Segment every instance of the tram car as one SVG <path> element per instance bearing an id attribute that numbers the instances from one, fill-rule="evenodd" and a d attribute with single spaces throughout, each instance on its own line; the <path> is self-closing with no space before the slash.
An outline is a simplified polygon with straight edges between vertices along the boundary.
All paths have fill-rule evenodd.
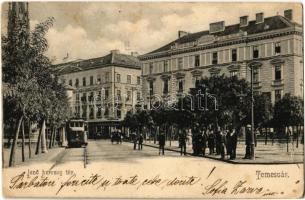
<path id="1" fill-rule="evenodd" d="M 66 124 L 67 135 L 68 147 L 78 147 L 87 146 L 88 142 L 87 144 L 87 123 L 85 120 L 81 119 L 70 119 Z"/>

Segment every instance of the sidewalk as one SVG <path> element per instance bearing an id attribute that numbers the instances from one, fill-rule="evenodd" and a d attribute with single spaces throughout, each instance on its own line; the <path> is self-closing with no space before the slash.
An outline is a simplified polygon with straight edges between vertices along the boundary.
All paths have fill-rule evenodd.
<path id="1" fill-rule="evenodd" d="M 31 147 L 31 158 L 29 158 L 29 149 L 28 145 L 25 145 L 25 162 L 22 162 L 22 158 L 21 147 L 19 144 L 17 148 L 16 147 L 15 158 L 15 167 L 25 165 L 36 162 L 45 162 L 52 161 L 52 159 L 66 149 L 63 147 L 53 147 L 52 149 L 48 149 L 48 152 L 46 153 L 40 153 L 37 155 L 35 155 L 36 145 L 37 144 L 32 144 Z M 10 154 L 11 149 L 9 148 L 3 148 L 3 158 L 4 164 L 3 162 L 3 167 L 6 168 L 8 167 Z"/>
<path id="2" fill-rule="evenodd" d="M 266 145 L 262 142 L 258 143 L 255 149 L 255 160 L 243 159 L 245 152 L 245 148 L 244 141 L 238 142 L 236 153 L 236 160 L 229 160 L 227 155 L 226 160 L 221 160 L 220 155 L 212 154 L 214 155 L 209 155 L 209 150 L 210 149 L 206 148 L 206 154 L 204 157 L 212 159 L 231 163 L 236 164 L 240 163 L 241 164 L 283 164 L 304 163 L 304 148 L 303 144 L 299 144 L 298 148 L 292 146 L 292 144 L 289 144 L 289 151 L 287 154 L 287 148 L 286 144 L 276 143 L 272 144 L 270 143 Z M 166 141 L 165 149 L 171 151 L 175 151 L 180 154 L 180 149 L 177 141 L 172 141 L 170 146 L 170 141 Z M 155 148 L 158 148 L 158 141 L 155 145 L 153 141 L 147 141 L 142 144 Z M 187 144 L 187 148 L 186 150 L 188 155 L 192 155 L 193 152 L 191 144 Z"/>

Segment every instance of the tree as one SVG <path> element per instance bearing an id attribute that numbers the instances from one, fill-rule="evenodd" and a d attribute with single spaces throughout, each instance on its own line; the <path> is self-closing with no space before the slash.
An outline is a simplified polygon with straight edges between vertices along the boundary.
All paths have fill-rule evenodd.
<path id="1" fill-rule="evenodd" d="M 275 126 L 280 129 L 288 129 L 286 128 L 292 126 L 296 126 L 298 127 L 303 125 L 304 118 L 303 107 L 304 109 L 303 101 L 300 97 L 292 96 L 289 94 L 285 94 L 282 99 L 276 102 L 274 106 L 274 110 L 273 121 Z M 287 152 L 288 150 L 289 132 L 290 131 L 286 132 L 287 146 Z M 297 132 L 297 146 L 298 144 L 299 130 Z"/>
<path id="2" fill-rule="evenodd" d="M 53 73 L 50 60 L 44 54 L 48 48 L 48 44 L 45 35 L 53 23 L 54 19 L 51 18 L 37 25 L 31 33 L 27 33 L 26 26 L 21 24 L 20 27 L 15 29 L 16 33 L 11 37 L 2 37 L 3 80 L 6 86 L 6 93 L 4 96 L 4 124 L 14 127 L 15 131 L 13 144 L 11 150 L 9 166 L 14 166 L 15 153 L 21 125 L 25 119 L 37 123 L 42 127 L 47 119 L 51 118 L 53 122 L 59 123 L 66 118 L 68 103 L 64 88 L 58 81 Z M 41 129 L 36 146 L 39 147 L 40 142 L 45 136 Z M 39 148 L 36 148 L 36 154 L 38 152 Z"/>
<path id="3" fill-rule="evenodd" d="M 130 131 L 135 132 L 133 131 L 137 131 L 138 125 L 138 119 L 136 115 L 137 114 L 133 114 L 132 111 L 128 111 L 126 114 L 126 115 L 123 121 L 123 125 L 127 127 L 129 127 Z"/>
<path id="4" fill-rule="evenodd" d="M 196 87 L 191 89 L 189 95 L 182 99 L 183 102 L 179 105 L 183 105 L 183 109 L 189 111 L 188 116 L 191 116 L 190 113 L 193 113 L 193 117 L 189 117 L 192 121 L 197 123 L 202 126 L 206 127 L 211 126 L 215 128 L 219 126 L 225 128 L 228 124 L 232 123 L 236 126 L 241 126 L 244 122 L 245 117 L 250 103 L 250 88 L 248 83 L 243 79 L 239 79 L 236 77 L 227 77 L 223 75 L 219 76 L 206 77 L 200 80 L 196 85 Z M 245 93 L 245 96 L 242 100 L 240 95 Z"/>
<path id="5" fill-rule="evenodd" d="M 273 111 L 273 107 L 271 101 L 271 99 L 267 96 L 263 94 L 256 94 L 258 95 L 254 95 L 254 129 L 260 131 L 261 133 L 264 127 L 265 129 L 265 144 L 267 144 L 267 140 L 268 134 L 267 127 L 270 127 L 272 118 Z M 246 116 L 244 120 L 245 124 L 251 122 L 251 111 L 252 110 L 248 109 L 245 114 Z"/>

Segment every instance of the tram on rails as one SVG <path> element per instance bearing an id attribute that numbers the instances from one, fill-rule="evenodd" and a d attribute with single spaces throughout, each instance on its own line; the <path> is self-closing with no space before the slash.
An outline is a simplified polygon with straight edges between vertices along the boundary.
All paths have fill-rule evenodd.
<path id="1" fill-rule="evenodd" d="M 71 119 L 66 123 L 67 137 L 68 147 L 78 147 L 87 146 L 87 137 L 88 133 L 87 132 L 88 128 L 88 124 L 85 120 L 81 119 Z"/>

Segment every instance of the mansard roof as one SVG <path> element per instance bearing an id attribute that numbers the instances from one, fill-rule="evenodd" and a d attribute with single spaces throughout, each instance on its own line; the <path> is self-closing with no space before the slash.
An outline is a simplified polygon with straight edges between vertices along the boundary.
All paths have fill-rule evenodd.
<path id="1" fill-rule="evenodd" d="M 209 35 L 218 37 L 220 36 L 224 36 L 233 34 L 237 34 L 241 32 L 247 32 L 247 35 L 249 35 L 267 32 L 294 26 L 302 26 L 298 24 L 293 22 L 292 22 L 284 17 L 279 15 L 271 17 L 269 17 L 264 19 L 264 22 L 260 23 L 256 23 L 256 21 L 254 20 L 249 22 L 247 26 L 240 27 L 240 24 L 236 24 L 227 26 L 226 25 L 224 31 L 214 33 L 210 33 L 209 30 L 202 31 L 194 33 L 190 33 L 171 42 L 155 50 L 144 55 L 143 56 L 149 55 L 151 54 L 158 53 L 170 50 L 173 45 L 178 44 L 182 44 L 186 43 L 195 42 L 201 38 L 203 36 L 207 36 Z"/>
<path id="2" fill-rule="evenodd" d="M 141 65 L 139 59 L 136 57 L 131 55 L 116 53 L 111 53 L 107 55 L 102 57 L 101 57 L 83 60 L 78 60 L 65 63 L 58 64 L 54 66 L 55 70 L 56 73 L 61 74 L 67 74 L 75 72 L 83 71 L 93 69 L 105 67 L 110 66 L 116 66 L 130 68 L 134 69 L 138 69 L 140 70 Z"/>

